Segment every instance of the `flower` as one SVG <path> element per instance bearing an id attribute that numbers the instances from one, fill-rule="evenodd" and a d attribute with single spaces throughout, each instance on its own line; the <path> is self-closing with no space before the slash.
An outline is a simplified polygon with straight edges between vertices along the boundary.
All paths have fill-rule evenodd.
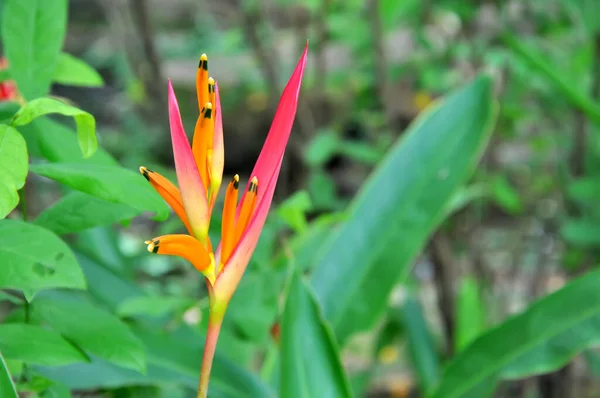
<path id="1" fill-rule="evenodd" d="M 5 101 L 20 101 L 20 96 L 17 89 L 16 84 L 13 80 L 7 80 L 0 82 L 0 102 Z M 0 57 L 0 71 L 8 69 L 8 62 L 4 57 Z"/>
<path id="2" fill-rule="evenodd" d="M 271 204 L 283 157 L 295 116 L 300 88 L 307 57 L 307 46 L 282 94 L 272 125 L 245 190 L 239 202 L 239 176 L 235 175 L 226 189 L 222 223 L 222 240 L 215 251 L 208 236 L 210 219 L 222 180 L 224 161 L 223 128 L 218 84 L 208 74 L 208 59 L 205 53 L 201 56 L 196 78 L 197 94 L 200 114 L 197 121 L 191 147 L 184 130 L 176 97 L 170 80 L 168 88 L 169 118 L 175 165 L 179 189 L 166 178 L 144 166 L 140 167 L 140 172 L 172 208 L 186 226 L 188 234 L 165 235 L 146 241 L 148 251 L 159 254 L 180 256 L 192 263 L 207 279 L 212 300 L 226 306 L 238 285 L 257 243 Z"/>

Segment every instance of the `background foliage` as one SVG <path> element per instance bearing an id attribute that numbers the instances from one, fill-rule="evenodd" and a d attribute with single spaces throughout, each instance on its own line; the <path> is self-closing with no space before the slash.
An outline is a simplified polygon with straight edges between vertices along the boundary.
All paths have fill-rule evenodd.
<path id="1" fill-rule="evenodd" d="M 198 55 L 206 51 L 223 100 L 227 176 L 238 172 L 246 179 L 261 146 L 284 82 L 309 37 L 309 61 L 296 120 L 272 210 L 251 263 L 227 313 L 214 364 L 210 388 L 210 397 L 375 397 L 384 396 L 469 397 L 591 397 L 598 393 L 600 322 L 600 275 L 595 268 L 600 246 L 600 102 L 600 4 L 593 0 L 430 1 L 426 0 L 199 1 L 109 0 L 6 0 L 0 3 L 2 69 L 0 79 L 0 397 L 189 397 L 196 389 L 209 307 L 202 276 L 181 259 L 147 254 L 143 242 L 150 237 L 183 230 L 180 223 L 136 169 L 143 164 L 175 180 L 166 112 L 166 77 L 173 79 L 188 131 L 192 131 L 195 113 L 194 78 Z M 212 222 L 211 236 L 215 244 L 221 222 Z"/>

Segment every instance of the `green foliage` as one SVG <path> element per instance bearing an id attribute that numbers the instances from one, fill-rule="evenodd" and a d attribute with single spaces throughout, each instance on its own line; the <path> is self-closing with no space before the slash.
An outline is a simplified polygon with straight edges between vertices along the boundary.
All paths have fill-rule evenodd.
<path id="1" fill-rule="evenodd" d="M 37 365 L 59 366 L 77 362 L 84 362 L 89 359 L 79 350 L 66 340 L 59 334 L 51 330 L 39 326 L 23 324 L 8 324 L 4 325 L 0 325 L 0 350 L 7 359 L 18 360 Z"/>
<path id="2" fill-rule="evenodd" d="M 439 360 L 435 343 L 423 315 L 422 309 L 418 302 L 412 297 L 408 297 L 402 306 L 400 312 L 403 328 L 406 333 L 406 338 L 409 350 L 410 360 L 419 380 L 419 385 L 425 395 L 432 392 L 438 382 L 440 370 Z"/>
<path id="3" fill-rule="evenodd" d="M 302 278 L 296 269 L 292 275 L 281 326 L 281 371 L 280 396 L 295 397 L 315 396 L 324 397 L 346 397 L 351 395 L 345 373 L 341 364 L 338 350 L 330 326 L 326 323 L 315 296 L 311 289 Z M 310 361 L 305 360 L 310 357 Z"/>
<path id="4" fill-rule="evenodd" d="M 4 218 L 19 204 L 19 196 L 17 191 L 24 186 L 28 168 L 28 158 L 26 144 L 22 136 L 13 128 L 6 125 L 0 124 L 0 170 L 3 170 L 0 174 L 0 219 Z"/>
<path id="5" fill-rule="evenodd" d="M 115 364 L 144 373 L 146 369 L 145 355 L 142 344 L 138 338 L 130 331 L 128 327 L 112 314 L 77 298 L 72 299 L 39 297 L 32 304 L 32 318 L 41 323 L 49 325 L 71 341 L 78 345 L 84 351 Z"/>
<path id="6" fill-rule="evenodd" d="M 169 211 L 165 203 L 156 193 L 142 176 L 138 174 L 120 167 L 90 164 L 66 163 L 31 165 L 30 170 L 34 173 L 55 180 L 69 187 L 110 202 L 127 205 L 139 211 L 146 211 L 153 212 L 160 221 L 168 217 Z"/>
<path id="7" fill-rule="evenodd" d="M 95 130 L 96 126 L 95 118 L 90 114 L 75 107 L 52 98 L 38 98 L 24 104 L 13 118 L 12 125 L 16 126 L 20 126 L 28 124 L 38 117 L 54 113 L 73 117 L 77 127 L 77 135 L 80 148 L 84 158 L 90 157 L 97 149 L 98 144 Z"/>
<path id="8" fill-rule="evenodd" d="M 561 367 L 579 352 L 596 343 L 600 332 L 600 294 L 597 288 L 600 278 L 600 272 L 595 271 L 570 283 L 556 292 L 538 301 L 522 313 L 510 319 L 478 338 L 461 353 L 449 363 L 434 397 L 459 397 L 484 384 L 495 383 L 498 378 L 521 378 L 554 370 Z M 579 304 L 585 302 L 584 306 Z"/>
<path id="9" fill-rule="evenodd" d="M 18 398 L 17 392 L 12 380 L 5 361 L 2 355 L 0 355 L 0 393 L 2 397 L 11 398 Z"/>
<path id="10" fill-rule="evenodd" d="M 73 86 L 94 87 L 100 87 L 104 85 L 103 78 L 90 66 L 83 61 L 67 53 L 60 53 L 54 72 L 53 81 L 60 84 Z"/>
<path id="11" fill-rule="evenodd" d="M 327 242 L 317 259 L 312 281 L 327 318 L 331 321 L 337 336 L 342 342 L 353 333 L 371 327 L 385 309 L 389 294 L 395 283 L 402 278 L 434 228 L 443 218 L 452 194 L 466 179 L 472 171 L 489 137 L 495 113 L 491 90 L 491 79 L 481 76 L 463 89 L 451 95 L 412 125 L 401 141 L 390 151 L 375 173 L 369 179 L 351 206 L 350 217 Z M 420 167 L 410 167 L 414 159 L 429 159 Z M 398 176 L 398 170 L 405 171 Z"/>
<path id="12" fill-rule="evenodd" d="M 17 289 L 22 290 L 28 300 L 32 299 L 35 294 L 44 289 L 59 288 L 85 289 L 86 284 L 78 264 L 70 248 L 52 232 L 41 227 L 27 223 L 11 220 L 1 220 L 0 225 L 0 234 L 3 238 L 3 243 L 0 249 L 0 256 L 3 260 L 3 271 L 0 275 L 0 287 Z"/>
<path id="13" fill-rule="evenodd" d="M 11 77 L 16 81 L 19 90 L 26 99 L 31 100 L 48 94 L 61 48 L 65 38 L 68 0 L 32 0 L 25 2 L 18 0 L 6 0 L 2 14 L 2 38 L 3 46 L 11 71 Z"/>
<path id="14" fill-rule="evenodd" d="M 460 352 L 472 342 L 485 329 L 485 307 L 480 294 L 480 290 L 476 279 L 472 277 L 464 277 L 461 281 L 457 297 L 456 306 L 456 327 L 454 347 L 456 352 Z"/>

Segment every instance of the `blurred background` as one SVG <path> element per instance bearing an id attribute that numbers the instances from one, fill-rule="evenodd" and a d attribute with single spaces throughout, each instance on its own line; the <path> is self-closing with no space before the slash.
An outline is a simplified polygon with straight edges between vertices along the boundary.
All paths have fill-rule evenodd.
<path id="1" fill-rule="evenodd" d="M 406 280 L 391 295 L 388 314 L 373 329 L 353 336 L 342 352 L 355 391 L 366 397 L 419 396 L 419 355 L 408 347 L 415 337 L 406 323 L 411 312 L 399 311 L 409 290 L 415 293 L 417 314 L 425 323 L 427 352 L 444 362 L 484 330 L 526 307 L 532 301 L 562 286 L 570 278 L 589 270 L 597 261 L 600 245 L 600 132 L 590 116 L 600 113 L 588 99 L 600 96 L 600 8 L 596 0 L 264 0 L 71 0 L 65 51 L 85 60 L 100 72 L 107 84 L 100 88 L 78 88 L 55 85 L 52 94 L 69 98 L 97 118 L 100 145 L 132 171 L 144 165 L 174 179 L 166 102 L 167 77 L 174 83 L 187 131 L 191 133 L 196 119 L 195 75 L 199 54 L 208 53 L 210 74 L 219 82 L 223 112 L 226 153 L 224 182 L 237 172 L 246 181 L 268 130 L 280 94 L 306 42 L 310 41 L 309 61 L 293 131 L 276 193 L 276 204 L 230 315 L 231 324 L 218 346 L 226 356 L 258 372 L 263 367 L 269 331 L 277 339 L 277 292 L 265 298 L 271 282 L 263 277 L 266 271 L 284 267 L 289 241 L 322 239 L 307 225 L 319 225 L 325 232 L 339 217 L 371 171 L 417 115 L 439 97 L 471 80 L 478 73 L 485 70 L 495 78 L 495 91 L 500 102 L 498 124 L 473 178 L 457 198 L 456 210 L 434 234 Z M 90 252 L 102 253 L 107 262 L 123 264 L 145 291 L 192 300 L 205 297 L 199 275 L 181 259 L 147 255 L 143 241 L 152 236 L 182 230 L 176 216 L 161 225 L 139 216 L 128 226 L 87 230 L 79 235 Z M 600 372 L 600 356 L 590 349 L 556 372 L 501 384 L 497 397 L 600 397 L 599 384 L 593 380 Z M 57 199 L 51 186 L 38 181 L 35 195 L 28 199 L 29 212 L 36 215 Z M 190 306 L 186 300 L 172 305 L 179 310 L 170 322 L 199 323 L 207 306 Z M 118 387 L 114 397 L 153 396 L 152 388 Z M 210 225 L 218 236 L 219 222 Z M 312 257 L 310 246 L 301 255 Z"/>

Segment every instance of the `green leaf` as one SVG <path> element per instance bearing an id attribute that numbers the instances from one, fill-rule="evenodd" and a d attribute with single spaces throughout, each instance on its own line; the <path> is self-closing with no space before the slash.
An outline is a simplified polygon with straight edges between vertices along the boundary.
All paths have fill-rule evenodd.
<path id="1" fill-rule="evenodd" d="M 61 123 L 57 122 L 45 117 L 42 117 L 35 120 L 29 125 L 20 128 L 23 135 L 38 146 L 42 156 L 50 162 L 63 162 L 76 163 L 97 164 L 117 166 L 119 165 L 117 161 L 100 146 L 90 158 L 83 158 L 77 140 L 76 135 L 73 129 Z"/>
<path id="2" fill-rule="evenodd" d="M 164 220 L 169 216 L 169 209 L 161 197 L 156 193 L 142 176 L 138 174 L 120 167 L 77 163 L 54 163 L 46 164 L 31 165 L 30 170 L 35 173 L 62 183 L 72 188 L 108 201 L 128 205 L 140 211 L 149 211 L 155 213 L 157 219 Z"/>
<path id="3" fill-rule="evenodd" d="M 19 204 L 19 196 L 17 191 L 24 186 L 28 170 L 28 155 L 25 141 L 19 132 L 13 128 L 4 124 L 0 124 L 0 219 L 4 218 Z"/>
<path id="4" fill-rule="evenodd" d="M 146 369 L 146 361 L 143 347 L 140 341 L 129 329 L 126 325 L 113 315 L 83 300 L 68 300 L 63 298 L 45 297 L 38 297 L 31 305 L 32 318 L 47 324 L 88 352 L 99 357 L 118 365 L 144 373 Z"/>
<path id="5" fill-rule="evenodd" d="M 54 366 L 58 366 L 76 362 L 84 362 L 88 360 L 86 356 L 63 338 L 57 333 L 48 329 L 39 326 L 23 324 L 5 324 L 0 326 L 0 350 L 4 355 L 8 359 L 20 360 L 32 364 Z"/>
<path id="6" fill-rule="evenodd" d="M 0 396 L 4 398 L 19 398 L 14 384 L 13 383 L 11 376 L 9 372 L 5 361 L 2 355 L 0 353 Z"/>
<path id="7" fill-rule="evenodd" d="M 340 360 L 340 355 L 331 329 L 323 317 L 313 292 L 302 278 L 296 269 L 293 274 L 281 324 L 281 369 L 280 396 L 289 398 L 300 397 L 351 397 L 350 387 Z"/>
<path id="8" fill-rule="evenodd" d="M 413 298 L 408 296 L 401 309 L 401 317 L 407 339 L 410 359 L 419 381 L 420 390 L 425 394 L 431 393 L 437 384 L 439 377 L 439 361 L 434 341 L 423 315 L 421 305 Z"/>
<path id="9" fill-rule="evenodd" d="M 91 114 L 80 109 L 53 98 L 38 98 L 24 104 L 13 118 L 12 125 L 19 126 L 28 124 L 37 118 L 49 114 L 60 114 L 66 116 L 72 116 L 75 120 L 79 145 L 84 158 L 90 157 L 97 150 L 98 144 L 96 134 L 96 124 L 95 119 Z"/>
<path id="10" fill-rule="evenodd" d="M 159 317 L 175 311 L 180 311 L 185 309 L 194 305 L 194 300 L 182 297 L 145 296 L 140 296 L 136 297 L 133 297 L 122 302 L 117 309 L 117 314 L 122 317 L 125 317 L 139 315 L 146 315 L 152 317 Z"/>
<path id="11" fill-rule="evenodd" d="M 41 393 L 40 398 L 72 398 L 71 392 L 69 388 L 62 384 L 55 384 L 50 387 Z"/>
<path id="12" fill-rule="evenodd" d="M 64 52 L 59 55 L 55 70 L 54 69 L 53 81 L 60 84 L 73 86 L 94 87 L 101 87 L 105 84 L 99 73 L 85 62 L 67 53 Z"/>
<path id="13" fill-rule="evenodd" d="M 341 343 L 354 332 L 366 329 L 373 325 L 387 306 L 387 299 L 394 285 L 407 274 L 409 267 L 424 246 L 430 234 L 443 219 L 451 205 L 453 196 L 471 174 L 489 139 L 496 113 L 492 93 L 492 80 L 486 76 L 481 76 L 463 88 L 447 97 L 421 114 L 368 179 L 348 210 L 348 220 L 335 231 L 316 254 L 316 266 L 311 278 L 327 319 L 331 322 Z"/>
<path id="14" fill-rule="evenodd" d="M 468 276 L 463 278 L 460 285 L 456 302 L 456 321 L 455 340 L 454 344 L 456 352 L 460 352 L 480 334 L 484 330 L 485 324 L 485 311 L 483 302 L 480 296 L 479 287 L 476 279 Z"/>
<path id="15" fill-rule="evenodd" d="M 0 272 L 0 287 L 19 289 L 23 291 L 27 299 L 31 300 L 36 293 L 44 289 L 59 288 L 85 289 L 86 283 L 80 268 L 73 254 L 68 246 L 52 232 L 38 226 L 14 220 L 1 220 L 0 225 L 0 236 L 2 236 L 2 245 L 0 245 L 0 257 L 2 261 L 2 272 Z"/>
<path id="16" fill-rule="evenodd" d="M 116 203 L 112 203 L 102 199 L 79 192 L 71 192 L 39 215 L 34 223 L 53 231 L 59 235 L 78 232 L 97 226 L 108 225 L 121 221 L 132 219 L 141 213 L 139 211 L 127 205 Z"/>
<path id="17" fill-rule="evenodd" d="M 553 65 L 536 53 L 536 51 L 529 46 L 525 45 L 520 39 L 510 35 L 505 35 L 504 40 L 508 47 L 552 84 L 557 91 L 563 96 L 573 105 L 578 108 L 594 121 L 600 122 L 600 105 L 593 99 L 579 89 L 568 79 Z"/>
<path id="18" fill-rule="evenodd" d="M 515 215 L 520 214 L 523 210 L 523 205 L 518 192 L 510 183 L 504 175 L 499 174 L 492 178 L 490 184 L 491 197 L 495 202 L 498 205 L 511 215 Z"/>
<path id="19" fill-rule="evenodd" d="M 2 18 L 2 30 L 3 48 L 11 70 L 11 76 L 16 82 L 20 93 L 28 100 L 44 96 L 49 92 L 53 74 L 60 50 L 63 44 L 66 30 L 67 18 L 67 0 L 5 0 Z"/>
<path id="20" fill-rule="evenodd" d="M 600 271 L 595 271 L 571 282 L 559 290 L 533 304 L 524 312 L 509 319 L 478 338 L 448 364 L 435 396 L 446 398 L 461 397 L 477 388 L 498 378 L 516 379 L 553 371 L 560 368 L 580 352 L 600 342 Z"/>

